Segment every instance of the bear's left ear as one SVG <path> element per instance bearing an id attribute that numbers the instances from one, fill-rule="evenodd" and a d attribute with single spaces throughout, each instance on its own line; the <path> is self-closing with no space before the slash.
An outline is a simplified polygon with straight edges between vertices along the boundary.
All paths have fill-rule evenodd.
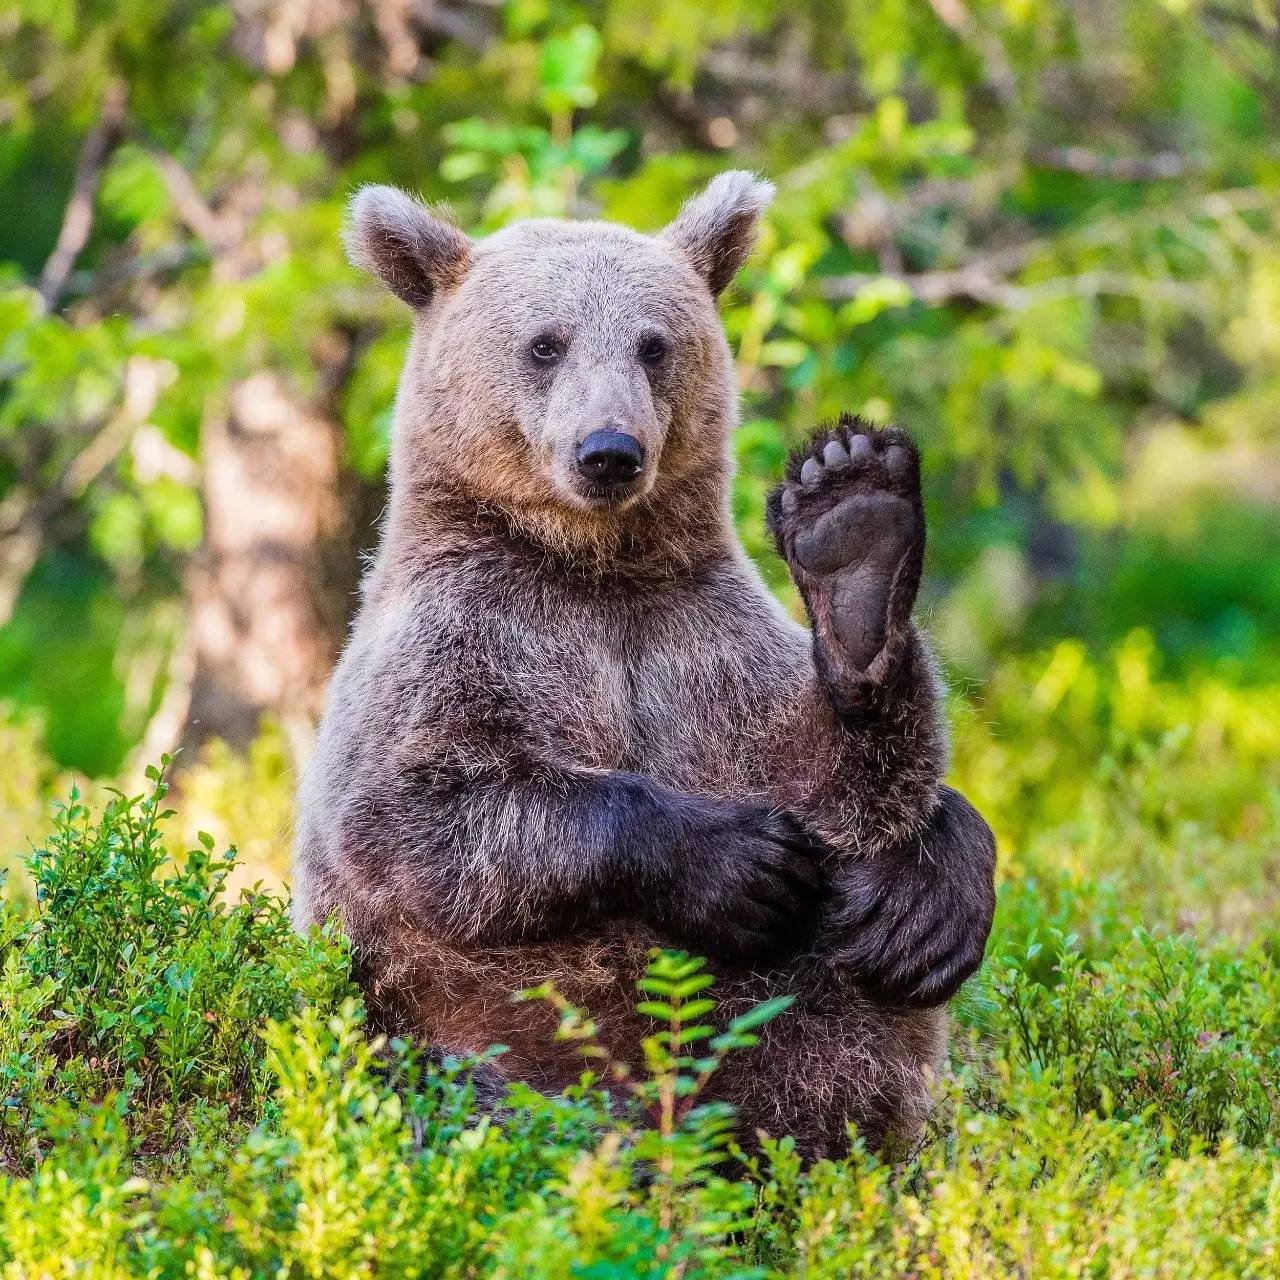
<path id="1" fill-rule="evenodd" d="M 703 192 L 686 202 L 677 216 L 662 232 L 662 236 L 680 249 L 707 283 L 713 295 L 721 293 L 740 268 L 755 245 L 761 216 L 773 198 L 775 186 L 746 171 L 730 171 L 718 175 Z"/>
<path id="2" fill-rule="evenodd" d="M 343 236 L 350 261 L 377 276 L 394 293 L 413 308 L 425 307 L 440 289 L 457 285 L 464 277 L 470 263 L 471 243 L 466 235 L 452 223 L 433 214 L 425 205 L 397 188 L 371 185 L 362 187 L 351 200 Z"/>

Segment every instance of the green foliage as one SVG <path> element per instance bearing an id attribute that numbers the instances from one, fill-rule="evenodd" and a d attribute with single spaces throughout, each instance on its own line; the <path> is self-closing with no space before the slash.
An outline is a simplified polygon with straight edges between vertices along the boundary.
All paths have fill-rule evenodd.
<path id="1" fill-rule="evenodd" d="M 0 955 L 7 997 L 0 1068 L 5 1096 L 0 1116 L 0 1138 L 14 1161 L 35 1159 L 60 1119 L 116 1094 L 138 1144 L 157 1156 L 168 1152 L 190 1129 L 252 1112 L 260 1098 L 258 1032 L 267 1019 L 284 1017 L 300 999 L 332 1000 L 346 985 L 346 961 L 339 941 L 320 936 L 306 942 L 293 933 L 282 901 L 255 891 L 229 905 L 222 892 L 233 854 L 214 857 L 211 836 L 177 862 L 170 862 L 160 835 L 165 787 L 151 770 L 152 790 L 144 796 L 115 795 L 95 820 L 73 790 L 70 802 L 59 810 L 53 835 L 29 860 L 35 903 L 31 912 L 1 905 Z"/>
<path id="2" fill-rule="evenodd" d="M 959 769 L 987 793 L 1007 845 L 998 921 L 985 970 L 960 1000 L 952 1063 L 928 1140 L 904 1165 L 888 1168 L 856 1145 L 847 1160 L 802 1169 L 785 1138 L 744 1157 L 731 1142 L 731 1114 L 704 1094 L 723 1056 L 749 1050 L 759 1026 L 786 1006 L 773 1000 L 725 1024 L 703 962 L 680 953 L 656 953 L 636 999 L 654 1025 L 639 1063 L 614 1062 L 596 1041 L 591 1016 L 548 989 L 525 993 L 560 1009 L 560 1034 L 583 1054 L 582 1084 L 553 1099 L 515 1085 L 500 1115 L 477 1115 L 467 1062 L 426 1060 L 411 1044 L 370 1037 L 337 936 L 294 937 L 279 900 L 254 890 L 228 901 L 233 862 L 204 837 L 193 851 L 168 858 L 163 784 L 139 796 L 109 795 L 96 812 L 74 795 L 29 863 L 33 900 L 0 907 L 0 1265 L 13 1274 L 144 1276 L 280 1275 L 845 1277 L 850 1276 L 1269 1276 L 1280 1222 L 1280 941 L 1271 894 L 1280 812 L 1274 718 L 1240 689 L 1160 683 L 1149 646 L 1137 636 L 1104 665 L 1067 645 L 1008 671 L 961 715 Z M 280 749 L 267 740 L 253 769 L 217 753 L 205 760 L 200 802 L 271 778 Z M 1224 879 L 1189 874 L 1195 855 L 1229 858 Z M 1165 722 L 1185 718 L 1198 728 L 1194 749 Z M 1241 911 L 1250 922 L 1248 944 L 1231 941 Z"/>
<path id="3" fill-rule="evenodd" d="M 1042 944 L 1033 940 L 1020 958 L 993 959 L 987 981 L 999 1004 L 1016 1059 L 1033 1077 L 1054 1076 L 1072 1100 L 1077 1117 L 1092 1112 L 1127 1117 L 1159 1114 L 1170 1146 L 1180 1154 L 1231 1134 L 1250 1147 L 1274 1138 L 1280 1125 L 1273 1086 L 1280 1077 L 1279 970 L 1264 948 L 1256 946 L 1240 954 L 1223 948 L 1199 949 L 1189 941 L 1151 935 L 1139 929 L 1116 955 L 1089 963 L 1073 936 L 1052 935 L 1052 982 L 1040 979 Z"/>
<path id="4" fill-rule="evenodd" d="M 7 700 L 38 712 L 57 760 L 104 776 L 118 772 L 169 681 L 185 571 L 202 529 L 199 462 L 208 423 L 219 421 L 239 380 L 262 370 L 343 429 L 349 466 L 375 479 L 385 462 L 390 411 L 407 328 L 403 311 L 343 264 L 338 239 L 343 204 L 356 182 L 389 181 L 451 204 L 464 227 L 482 234 L 517 216 L 609 216 L 654 229 L 708 176 L 733 164 L 765 171 L 780 188 L 759 251 L 722 304 L 746 400 L 734 507 L 746 542 L 776 587 L 786 587 L 762 530 L 762 500 L 789 445 L 843 409 L 902 422 L 922 441 L 932 535 L 927 590 L 948 661 L 981 680 L 1002 660 L 1071 633 L 1100 653 L 1141 625 L 1188 669 L 1207 659 L 1242 663 L 1261 680 L 1276 676 L 1276 584 L 1258 563 L 1277 539 L 1275 413 L 1280 382 L 1280 275 L 1276 148 L 1280 71 L 1266 5 L 1045 0 L 807 6 L 519 0 L 427 15 L 376 0 L 366 10 L 304 5 L 296 13 L 208 0 L 189 6 L 19 3 L 9 13 L 0 70 L 0 202 L 23 213 L 0 228 L 0 543 L 7 546 L 36 499 L 37 554 L 0 561 L 0 678 Z M 85 148 L 118 102 L 120 121 L 105 131 L 84 240 L 50 306 L 40 295 Z"/>
<path id="5" fill-rule="evenodd" d="M 1190 928 L 1239 940 L 1275 927 L 1274 873 L 1280 829 L 1280 734 L 1276 684 L 1239 684 L 1204 670 L 1182 680 L 1165 674 L 1149 634 L 1135 631 L 1102 662 L 1093 661 L 1079 641 L 1061 641 L 1045 653 L 1004 665 L 972 699 L 954 698 L 951 709 L 957 721 L 955 781 L 993 822 L 1002 847 L 1005 888 L 999 924 L 1024 944 L 1033 932 L 1043 940 L 1053 929 L 1076 934 L 1090 954 L 1109 954 L 1136 923 L 1173 932 Z"/>

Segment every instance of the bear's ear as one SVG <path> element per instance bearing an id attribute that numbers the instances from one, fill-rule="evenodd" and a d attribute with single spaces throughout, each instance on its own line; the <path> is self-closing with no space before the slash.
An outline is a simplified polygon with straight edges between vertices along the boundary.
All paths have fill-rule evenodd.
<path id="1" fill-rule="evenodd" d="M 433 214 L 424 204 L 396 188 L 371 185 L 362 187 L 351 200 L 343 238 L 351 262 L 377 276 L 394 293 L 413 308 L 425 307 L 440 288 L 460 284 L 470 263 L 471 241 L 455 225 Z"/>
<path id="2" fill-rule="evenodd" d="M 730 171 L 718 175 L 702 192 L 685 203 L 677 217 L 663 230 L 662 235 L 680 249 L 707 283 L 713 295 L 719 295 L 738 271 L 755 245 L 760 218 L 772 199 L 775 190 L 772 184 L 744 171 Z"/>

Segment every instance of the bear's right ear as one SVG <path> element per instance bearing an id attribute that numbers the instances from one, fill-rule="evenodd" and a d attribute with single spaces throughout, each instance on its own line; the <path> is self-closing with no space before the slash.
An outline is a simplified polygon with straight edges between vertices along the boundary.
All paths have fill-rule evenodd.
<path id="1" fill-rule="evenodd" d="M 720 173 L 702 192 L 685 203 L 675 219 L 660 234 L 679 248 L 706 282 L 713 296 L 719 295 L 744 263 L 755 244 L 761 217 L 774 195 L 773 185 L 744 170 Z"/>
<path id="2" fill-rule="evenodd" d="M 470 264 L 471 242 L 455 225 L 431 213 L 425 205 L 402 191 L 389 186 L 371 185 L 362 187 L 351 200 L 343 238 L 351 262 L 377 276 L 392 292 L 415 309 L 426 306 L 440 289 L 460 284 Z"/>

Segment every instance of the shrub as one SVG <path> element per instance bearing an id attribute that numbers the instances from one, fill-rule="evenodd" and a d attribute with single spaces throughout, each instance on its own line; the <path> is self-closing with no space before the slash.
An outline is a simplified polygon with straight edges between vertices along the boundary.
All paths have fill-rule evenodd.
<path id="1" fill-rule="evenodd" d="M 253 887 L 230 893 L 236 860 L 204 835 L 176 854 L 163 783 L 91 807 L 75 793 L 27 864 L 28 894 L 0 901 L 0 1275 L 184 1276 L 819 1277 L 1274 1276 L 1280 1234 L 1280 944 L 1274 926 L 1275 823 L 1280 804 L 1269 693 L 1211 679 L 1166 687 L 1141 637 L 1101 664 L 1069 644 L 1003 672 L 962 714 L 957 771 L 1004 833 L 1004 878 L 988 965 L 959 1001 L 954 1056 L 929 1139 L 904 1165 L 889 1168 L 855 1142 L 848 1159 L 801 1168 L 790 1141 L 769 1139 L 749 1158 L 734 1147 L 731 1114 L 702 1100 L 705 1080 L 779 1005 L 721 1026 L 707 969 L 688 955 L 656 955 L 637 998 L 654 1023 L 642 1063 L 627 1068 L 601 1055 L 589 1017 L 550 990 L 528 993 L 560 1007 L 560 1033 L 583 1048 L 582 1082 L 560 1098 L 513 1085 L 500 1115 L 476 1114 L 467 1062 L 435 1062 L 407 1043 L 370 1036 L 342 938 L 332 929 L 295 937 L 283 898 Z M 253 813 L 252 780 L 210 755 L 201 795 L 220 795 L 219 811 Z M 631 1105 L 609 1104 L 599 1086 L 604 1077 Z"/>
<path id="2" fill-rule="evenodd" d="M 142 796 L 115 795 L 95 820 L 74 790 L 70 802 L 58 810 L 52 837 L 28 859 L 36 904 L 29 912 L 0 903 L 0 965 L 3 1017 L 0 1021 L 0 1139 L 19 1168 L 40 1156 L 50 1115 L 119 1094 L 134 1144 L 153 1158 L 170 1152 L 194 1128 L 254 1116 L 261 1094 L 259 1030 L 268 1020 L 288 1016 L 301 998 L 328 1001 L 349 982 L 342 940 L 324 933 L 303 940 L 291 930 L 284 900 L 251 890 L 230 904 L 221 893 L 235 855 L 214 856 L 211 837 L 176 862 L 168 861 L 162 837 L 164 782 L 151 770 L 152 791 Z"/>

